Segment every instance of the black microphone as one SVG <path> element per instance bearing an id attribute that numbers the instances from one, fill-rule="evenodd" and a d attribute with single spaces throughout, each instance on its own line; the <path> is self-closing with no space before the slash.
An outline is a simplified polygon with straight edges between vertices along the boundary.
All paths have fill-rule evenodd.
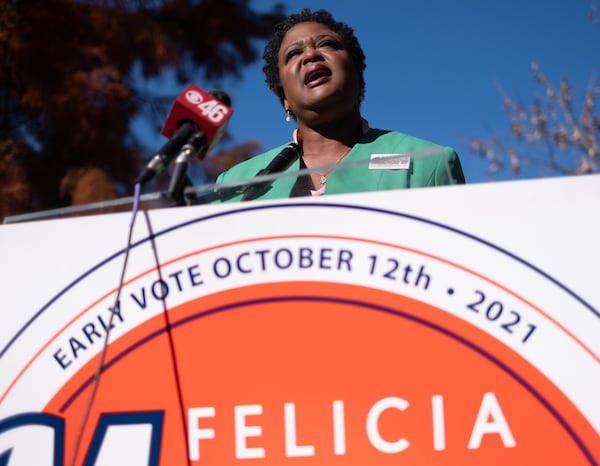
<path id="1" fill-rule="evenodd" d="M 206 135 L 201 131 L 197 131 L 191 136 L 186 144 L 182 147 L 178 156 L 176 157 L 167 195 L 171 199 L 175 201 L 177 205 L 184 205 L 184 191 L 187 185 L 192 185 L 187 175 L 187 170 L 189 162 L 195 157 L 206 147 L 207 141 Z"/>
<path id="2" fill-rule="evenodd" d="M 186 143 L 197 130 L 196 125 L 190 121 L 184 121 L 177 129 L 173 135 L 156 153 L 149 161 L 135 181 L 137 183 L 144 184 L 152 179 L 152 178 L 165 169 Z"/>
<path id="3" fill-rule="evenodd" d="M 150 180 L 169 165 L 180 152 L 185 144 L 189 142 L 196 132 L 201 132 L 205 134 L 204 153 L 200 148 L 196 154 L 203 155 L 214 146 L 220 138 L 232 113 L 229 96 L 221 91 L 214 91 L 208 93 L 191 83 L 177 98 L 173 104 L 161 133 L 170 139 L 151 159 L 136 180 L 136 183 L 144 184 Z"/>
<path id="4" fill-rule="evenodd" d="M 299 146 L 295 143 L 290 143 L 279 152 L 264 169 L 258 171 L 255 176 L 261 176 L 285 171 L 300 155 L 300 151 Z M 243 196 L 241 200 L 245 201 L 254 199 L 265 193 L 270 187 L 273 181 L 269 181 L 267 182 L 261 182 L 246 186 L 243 190 Z"/>
<path id="5" fill-rule="evenodd" d="M 203 160 L 209 151 L 219 143 L 227 123 L 226 121 L 215 133 L 210 146 L 207 135 L 203 131 L 199 130 L 192 134 L 185 145 L 181 149 L 175 160 L 171 178 L 167 194 L 167 197 L 175 201 L 176 205 L 184 205 L 184 191 L 187 186 L 192 186 L 187 174 L 188 164 L 195 158 Z M 229 108 L 231 105 L 231 100 L 228 94 L 220 90 L 212 90 L 209 94 L 215 97 Z"/>
<path id="6" fill-rule="evenodd" d="M 295 143 L 291 143 L 282 149 L 280 153 L 275 156 L 272 161 L 268 164 L 266 168 L 260 170 L 255 176 L 268 175 L 266 174 L 277 173 L 285 170 L 299 157 L 299 146 Z"/>

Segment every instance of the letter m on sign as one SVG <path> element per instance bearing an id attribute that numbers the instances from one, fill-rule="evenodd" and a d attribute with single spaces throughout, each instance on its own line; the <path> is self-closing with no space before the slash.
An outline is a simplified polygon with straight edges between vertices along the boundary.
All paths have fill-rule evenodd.
<path id="1" fill-rule="evenodd" d="M 158 466 L 164 412 L 133 412 L 131 413 L 106 413 L 101 415 L 87 452 L 83 466 L 113 466 L 117 464 L 126 464 L 130 466 Z M 0 420 L 0 466 L 63 466 L 65 457 L 64 443 L 65 424 L 63 418 L 43 413 L 24 413 Z"/>

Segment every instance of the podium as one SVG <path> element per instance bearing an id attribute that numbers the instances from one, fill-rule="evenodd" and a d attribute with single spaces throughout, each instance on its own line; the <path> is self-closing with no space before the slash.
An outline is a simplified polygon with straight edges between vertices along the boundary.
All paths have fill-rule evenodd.
<path id="1" fill-rule="evenodd" d="M 182 207 L 166 207 L 160 194 L 142 195 L 138 215 L 131 217 L 132 199 L 13 218 L 0 228 L 0 247 L 3 306 L 0 336 L 0 455 L 10 465 L 174 465 L 230 464 L 265 465 L 511 464 L 600 465 L 600 290 L 595 261 L 600 258 L 600 175 L 582 176 L 223 204 L 200 202 Z M 195 194 L 214 192 L 213 186 L 195 190 Z"/>

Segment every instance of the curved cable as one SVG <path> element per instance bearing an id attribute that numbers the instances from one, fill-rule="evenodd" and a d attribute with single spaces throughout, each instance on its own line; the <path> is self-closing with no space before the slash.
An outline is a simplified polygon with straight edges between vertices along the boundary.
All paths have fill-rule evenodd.
<path id="1" fill-rule="evenodd" d="M 183 400 L 182 386 L 180 376 L 175 350 L 175 343 L 173 337 L 171 324 L 168 313 L 168 308 L 166 304 L 165 293 L 163 292 L 161 300 L 163 307 L 163 315 L 165 323 L 165 327 L 168 338 L 171 360 L 173 368 L 177 394 L 178 401 L 183 431 L 183 437 L 185 444 L 185 448 L 187 463 L 190 466 L 190 459 L 187 453 L 187 419 L 185 413 L 185 408 Z M 143 210 L 144 215 L 149 233 L 150 242 L 154 255 L 156 269 L 160 283 L 164 283 L 162 276 L 161 267 L 156 246 L 155 237 L 147 211 Z"/>
<path id="2" fill-rule="evenodd" d="M 98 388 L 107 352 L 108 344 L 115 313 L 114 311 L 118 306 L 123 285 L 132 242 L 132 236 L 138 209 L 141 190 L 141 184 L 136 182 L 134 190 L 134 198 L 132 212 L 127 239 L 124 258 L 114 303 L 107 326 L 99 360 L 92 384 L 91 391 L 86 404 L 77 433 L 76 439 L 69 463 L 69 466 L 74 466 L 75 462 L 81 443 L 84 429 L 87 423 Z"/>

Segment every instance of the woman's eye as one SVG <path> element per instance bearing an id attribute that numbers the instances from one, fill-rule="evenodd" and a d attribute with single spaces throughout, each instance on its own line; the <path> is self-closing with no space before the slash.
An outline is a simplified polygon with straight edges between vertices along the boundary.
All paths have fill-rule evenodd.
<path id="1" fill-rule="evenodd" d="M 288 51 L 285 56 L 286 60 L 288 60 L 301 53 L 300 49 L 293 49 L 289 51 Z"/>
<path id="2" fill-rule="evenodd" d="M 337 49 L 340 48 L 340 44 L 337 42 L 333 40 L 324 40 L 317 45 L 320 47 L 329 47 Z"/>

